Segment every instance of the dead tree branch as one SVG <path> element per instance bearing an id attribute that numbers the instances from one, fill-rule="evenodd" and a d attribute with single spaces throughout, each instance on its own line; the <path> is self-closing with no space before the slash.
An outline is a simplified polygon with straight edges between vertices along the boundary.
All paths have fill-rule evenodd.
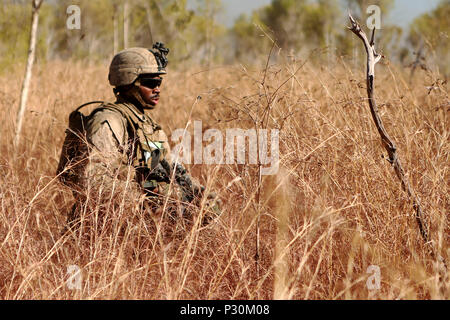
<path id="1" fill-rule="evenodd" d="M 377 105 L 374 96 L 374 90 L 375 68 L 376 63 L 380 61 L 382 55 L 376 52 L 374 43 L 375 33 L 375 28 L 373 29 L 370 42 L 365 33 L 361 28 L 357 21 L 349 14 L 349 18 L 352 25 L 349 29 L 363 41 L 367 55 L 367 91 L 370 110 L 377 129 L 380 135 L 382 144 L 389 156 L 388 160 L 394 168 L 396 174 L 401 183 L 403 189 L 412 201 L 415 214 L 416 221 L 418 225 L 421 236 L 429 250 L 432 257 L 436 257 L 436 251 L 430 239 L 428 231 L 428 227 L 424 218 L 424 213 L 421 206 L 419 197 L 414 192 L 405 174 L 404 170 L 398 157 L 397 148 L 385 129 L 381 118 L 379 114 Z"/>

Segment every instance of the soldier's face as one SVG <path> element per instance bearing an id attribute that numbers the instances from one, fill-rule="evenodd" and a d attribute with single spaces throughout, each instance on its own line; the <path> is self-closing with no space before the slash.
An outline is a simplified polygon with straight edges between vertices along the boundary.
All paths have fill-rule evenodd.
<path id="1" fill-rule="evenodd" d="M 162 78 L 158 75 L 154 76 L 152 76 L 141 79 L 139 87 L 139 92 L 141 96 L 145 103 L 155 106 L 158 104 L 160 96 L 160 87 Z"/>

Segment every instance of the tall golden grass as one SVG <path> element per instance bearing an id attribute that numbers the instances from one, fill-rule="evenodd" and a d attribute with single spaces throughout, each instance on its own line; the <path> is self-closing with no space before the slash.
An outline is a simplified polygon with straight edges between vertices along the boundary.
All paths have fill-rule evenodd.
<path id="1" fill-rule="evenodd" d="M 17 150 L 13 149 L 14 124 L 23 73 L 22 67 L 0 77 L 0 298 L 5 299 L 448 299 L 450 294 L 448 278 L 440 280 L 436 262 L 428 255 L 415 223 L 413 209 L 386 159 L 367 106 L 364 68 L 355 71 L 342 60 L 332 66 L 316 67 L 306 60 L 251 68 L 232 66 L 211 70 L 191 69 L 184 72 L 171 71 L 164 80 L 161 104 L 152 114 L 168 133 L 177 128 L 184 128 L 189 120 L 203 120 L 203 129 L 249 128 L 266 126 L 280 129 L 280 169 L 277 175 L 263 177 L 260 190 L 258 186 L 258 167 L 250 165 L 190 165 L 192 175 L 219 194 L 223 202 L 223 214 L 207 227 L 195 222 L 188 229 L 177 225 L 177 233 L 164 233 L 149 227 L 149 221 L 139 211 L 130 218 L 125 210 L 106 213 L 108 228 L 90 232 L 84 237 L 62 232 L 73 201 L 71 191 L 57 182 L 55 175 L 68 115 L 76 106 L 91 100 L 113 100 L 112 91 L 107 82 L 107 67 L 65 62 L 57 62 L 35 66 L 21 144 Z M 410 83 L 404 71 L 388 64 L 377 67 L 376 96 L 386 128 L 399 147 L 399 152 L 412 185 L 423 204 L 432 238 L 444 259 L 449 260 L 449 107 L 448 86 L 433 74 L 420 71 Z M 71 265 L 80 266 L 82 274 L 81 290 L 67 288 L 67 268 Z M 381 284 L 379 290 L 368 290 L 369 265 L 380 266 Z M 267 122 L 254 122 L 255 117 L 260 117 L 268 111 Z M 257 243 L 259 259 L 255 262 Z"/>

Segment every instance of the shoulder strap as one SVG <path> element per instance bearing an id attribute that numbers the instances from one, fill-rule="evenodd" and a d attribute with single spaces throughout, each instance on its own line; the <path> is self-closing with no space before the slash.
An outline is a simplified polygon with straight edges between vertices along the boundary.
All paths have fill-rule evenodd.
<path id="1" fill-rule="evenodd" d="M 97 103 L 104 104 L 104 101 L 90 101 L 92 102 L 85 103 L 75 109 L 75 112 L 79 111 L 79 110 L 88 105 Z"/>
<path id="2" fill-rule="evenodd" d="M 83 104 L 76 108 L 72 113 L 73 114 L 77 113 L 78 112 L 83 108 L 89 105 L 94 104 L 100 104 L 102 105 L 98 107 L 89 115 L 91 115 L 95 114 L 93 113 L 102 109 L 111 109 L 115 110 L 119 112 L 127 119 L 128 125 L 127 127 L 131 128 L 131 130 L 134 137 L 138 126 L 136 122 L 132 120 L 129 113 L 127 108 L 124 106 L 120 104 L 106 103 L 103 101 L 92 101 Z"/>
<path id="3" fill-rule="evenodd" d="M 85 107 L 92 104 L 102 104 L 91 112 L 89 116 L 84 117 L 91 117 L 94 113 L 103 109 L 107 109 L 114 110 L 118 112 L 127 119 L 127 130 L 130 135 L 130 132 L 133 139 L 136 137 L 136 132 L 138 128 L 138 125 L 136 121 L 133 121 L 132 116 L 130 116 L 131 112 L 129 111 L 127 107 L 122 104 L 107 103 L 103 101 L 93 101 L 82 104 L 78 107 L 73 111 L 72 110 L 71 116 L 76 114 L 81 113 L 80 110 Z"/>
<path id="4" fill-rule="evenodd" d="M 105 104 L 101 107 L 98 109 L 108 109 L 115 110 L 119 112 L 126 118 L 130 128 L 131 128 L 134 135 L 138 128 L 138 126 L 137 122 L 133 120 L 133 118 L 128 111 L 128 110 L 124 105 L 118 104 L 106 103 L 108 104 Z"/>

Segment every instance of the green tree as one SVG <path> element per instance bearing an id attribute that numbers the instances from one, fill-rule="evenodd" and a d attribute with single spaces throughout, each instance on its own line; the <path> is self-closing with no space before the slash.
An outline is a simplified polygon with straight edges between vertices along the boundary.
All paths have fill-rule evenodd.
<path id="1" fill-rule="evenodd" d="M 224 9 L 220 0 L 197 0 L 197 5 L 196 14 L 193 18 L 192 23 L 192 32 L 189 33 L 189 39 L 192 39 L 192 43 L 195 44 L 191 51 L 195 60 L 201 63 L 206 63 L 209 67 L 212 62 L 221 58 L 221 55 L 217 49 L 220 45 L 221 40 L 225 33 L 225 28 L 218 23 L 217 19 L 218 14 Z"/>
<path id="2" fill-rule="evenodd" d="M 434 59 L 441 72 L 448 77 L 450 74 L 450 67 L 448 62 L 450 61 L 450 43 L 449 39 L 450 33 L 450 23 L 448 18 L 450 15 L 450 0 L 442 0 L 437 8 L 416 18 L 411 24 L 409 32 L 408 41 L 416 50 L 426 44 L 430 50 L 434 53 Z"/>
<path id="3" fill-rule="evenodd" d="M 187 0 L 128 0 L 127 28 L 128 32 L 127 41 L 129 47 L 134 46 L 151 47 L 155 41 L 163 42 L 171 49 L 170 60 L 172 65 L 194 61 L 198 63 L 210 63 L 216 61 L 224 42 L 225 28 L 218 23 L 217 15 L 222 11 L 221 0 L 198 0 L 196 11 L 188 9 Z M 36 56 L 37 60 L 68 59 L 88 59 L 92 61 L 109 61 L 114 53 L 124 48 L 124 0 L 99 0 L 95 1 L 85 0 L 47 0 L 41 8 Z M 31 18 L 28 0 L 4 0 L 0 9 L 0 65 L 5 66 L 26 59 L 29 33 L 29 25 L 16 23 Z M 68 29 L 66 23 L 69 16 L 66 12 L 69 5 L 77 5 L 81 12 L 81 29 Z"/>
<path id="4" fill-rule="evenodd" d="M 170 57 L 171 65 L 184 63 L 188 60 L 200 63 L 207 63 L 213 61 L 218 55 L 215 45 L 219 42 L 222 36 L 225 32 L 225 28 L 218 23 L 216 18 L 218 13 L 222 10 L 222 5 L 220 0 L 198 0 L 195 11 L 188 9 L 187 0 L 160 0 L 156 1 L 144 0 L 136 1 L 134 6 L 129 10 L 133 12 L 131 19 L 132 44 L 146 47 L 150 47 L 152 42 L 160 41 L 165 43 L 171 50 Z"/>
<path id="5" fill-rule="evenodd" d="M 187 9 L 186 0 L 179 0 L 153 1 L 145 0 L 137 2 L 136 6 L 132 8 L 131 26 L 133 39 L 133 44 L 138 46 L 149 47 L 157 41 L 162 42 L 171 49 L 170 58 L 171 64 L 176 63 L 184 59 L 188 52 L 188 48 L 186 34 L 189 29 L 194 13 L 193 11 Z"/>
<path id="6" fill-rule="evenodd" d="M 268 53 L 270 49 L 271 43 L 265 36 L 262 30 L 266 29 L 257 12 L 253 12 L 251 16 L 242 13 L 236 20 L 230 32 L 232 41 L 234 45 L 234 58 L 241 62 L 247 62 L 254 61 L 254 58 L 259 56 L 264 53 Z"/>
<path id="7" fill-rule="evenodd" d="M 13 64 L 22 63 L 26 60 L 28 51 L 30 30 L 30 25 L 26 22 L 31 20 L 30 2 L 25 0 L 21 1 L 4 0 L 2 6 L 0 6 L 0 70 L 7 71 Z M 44 2 L 40 9 L 38 36 L 36 46 L 36 60 L 38 61 L 46 57 L 48 50 L 48 43 L 46 40 L 49 36 L 49 29 L 45 27 L 51 20 L 51 6 Z"/>
<path id="8" fill-rule="evenodd" d="M 337 21 L 341 13 L 337 0 L 319 0 L 315 1 L 301 0 L 272 0 L 271 4 L 264 7 L 254 12 L 250 18 L 246 16 L 241 16 L 235 23 L 233 31 L 237 44 L 237 56 L 239 57 L 242 52 L 248 54 L 249 48 L 255 46 L 255 42 L 262 42 L 260 36 L 263 32 L 254 25 L 261 25 L 263 29 L 267 30 L 266 33 L 276 41 L 278 46 L 288 52 L 293 51 L 297 53 L 307 50 L 308 51 L 315 48 L 322 48 L 328 46 L 333 47 L 336 36 L 339 32 L 339 28 L 337 28 Z M 261 51 L 267 51 L 267 45 L 262 46 L 260 45 L 255 47 Z"/>
<path id="9" fill-rule="evenodd" d="M 53 32 L 50 50 L 51 51 L 50 58 L 71 59 L 83 59 L 88 58 L 92 60 L 101 60 L 112 55 L 113 51 L 113 7 L 110 1 L 106 0 L 91 1 L 87 0 L 80 0 L 76 1 L 68 0 L 61 0 L 52 5 L 52 11 L 54 18 L 51 28 Z M 81 24 L 80 29 L 68 29 L 66 23 L 69 16 L 66 12 L 69 5 L 76 5 L 80 7 L 81 15 Z"/>

